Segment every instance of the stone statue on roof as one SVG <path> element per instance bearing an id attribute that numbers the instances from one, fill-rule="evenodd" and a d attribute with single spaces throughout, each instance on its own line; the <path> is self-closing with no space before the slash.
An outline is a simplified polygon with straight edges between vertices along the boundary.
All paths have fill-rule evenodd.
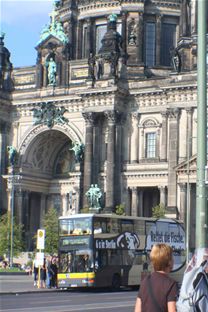
<path id="1" fill-rule="evenodd" d="M 112 14 L 108 16 L 109 21 L 112 22 L 116 22 L 117 20 L 117 14 L 113 13 Z"/>

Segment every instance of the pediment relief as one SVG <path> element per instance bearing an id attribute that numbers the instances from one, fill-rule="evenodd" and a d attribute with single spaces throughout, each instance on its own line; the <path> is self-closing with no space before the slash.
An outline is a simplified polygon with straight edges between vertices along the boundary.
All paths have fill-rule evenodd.
<path id="1" fill-rule="evenodd" d="M 195 155 L 191 157 L 189 161 L 184 161 L 177 166 L 176 168 L 176 172 L 180 173 L 189 171 L 196 171 L 197 165 L 197 156 Z"/>
<path id="2" fill-rule="evenodd" d="M 142 121 L 140 126 L 145 128 L 158 127 L 160 125 L 157 119 L 153 118 L 146 118 L 146 119 Z"/>
<path id="3" fill-rule="evenodd" d="M 65 44 L 58 38 L 51 34 L 49 36 L 39 43 L 36 47 L 36 49 L 39 49 L 41 46 L 42 50 L 43 48 L 52 50 L 60 46 L 65 46 Z"/>

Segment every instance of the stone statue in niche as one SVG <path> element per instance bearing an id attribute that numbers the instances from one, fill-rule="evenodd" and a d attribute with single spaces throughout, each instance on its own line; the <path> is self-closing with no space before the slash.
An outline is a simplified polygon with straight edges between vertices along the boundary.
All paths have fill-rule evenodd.
<path id="1" fill-rule="evenodd" d="M 92 79 L 92 86 L 94 86 L 95 78 L 95 58 L 92 53 L 93 52 L 91 52 L 88 59 L 89 76 L 90 79 Z"/>
<path id="2" fill-rule="evenodd" d="M 52 57 L 51 57 L 49 61 L 50 62 L 46 62 L 46 66 L 48 69 L 48 79 L 49 85 L 55 85 L 56 83 L 56 75 L 57 67 L 55 62 Z"/>
<path id="3" fill-rule="evenodd" d="M 179 52 L 177 48 L 172 47 L 170 50 L 171 61 L 174 69 L 177 73 L 181 72 L 181 57 Z"/>
<path id="4" fill-rule="evenodd" d="M 131 23 L 129 25 L 129 29 L 128 44 L 131 45 L 136 45 L 137 33 L 137 25 L 134 19 L 133 19 Z"/>

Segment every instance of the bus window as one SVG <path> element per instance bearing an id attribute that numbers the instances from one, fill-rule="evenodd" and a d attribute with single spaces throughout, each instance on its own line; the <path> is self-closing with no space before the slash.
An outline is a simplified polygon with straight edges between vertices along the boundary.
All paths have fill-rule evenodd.
<path id="1" fill-rule="evenodd" d="M 103 233 L 107 233 L 107 229 L 106 220 L 102 218 L 103 219 L 95 218 L 94 221 L 94 234 Z"/>
<path id="2" fill-rule="evenodd" d="M 112 219 L 114 218 L 110 219 L 109 220 L 108 225 L 108 229 L 110 229 L 109 233 L 121 233 L 121 220 L 117 219 Z"/>
<path id="3" fill-rule="evenodd" d="M 61 219 L 59 222 L 59 235 L 77 235 L 90 234 L 92 233 L 91 226 L 92 228 L 92 223 L 90 218 L 86 217 L 87 218 L 83 218 L 73 219 L 74 218 L 68 219 Z"/>
<path id="4" fill-rule="evenodd" d="M 64 273 L 67 272 L 71 272 L 71 253 L 62 253 L 60 254 L 59 263 L 59 270 Z"/>

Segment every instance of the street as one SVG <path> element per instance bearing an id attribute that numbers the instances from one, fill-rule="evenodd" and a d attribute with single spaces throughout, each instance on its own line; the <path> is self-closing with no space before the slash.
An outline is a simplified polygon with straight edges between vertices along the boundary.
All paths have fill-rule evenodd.
<path id="1" fill-rule="evenodd" d="M 92 312 L 96 311 L 103 312 L 113 312 L 117 311 L 122 312 L 131 312 L 133 311 L 137 293 L 137 291 L 127 290 L 122 290 L 118 292 L 105 291 L 85 290 L 82 291 L 73 289 L 74 290 L 68 291 L 47 292 L 37 293 L 38 292 L 29 293 L 1 295 L 0 298 L 0 311 L 5 312 L 14 312 L 62 312 L 85 311 Z"/>

